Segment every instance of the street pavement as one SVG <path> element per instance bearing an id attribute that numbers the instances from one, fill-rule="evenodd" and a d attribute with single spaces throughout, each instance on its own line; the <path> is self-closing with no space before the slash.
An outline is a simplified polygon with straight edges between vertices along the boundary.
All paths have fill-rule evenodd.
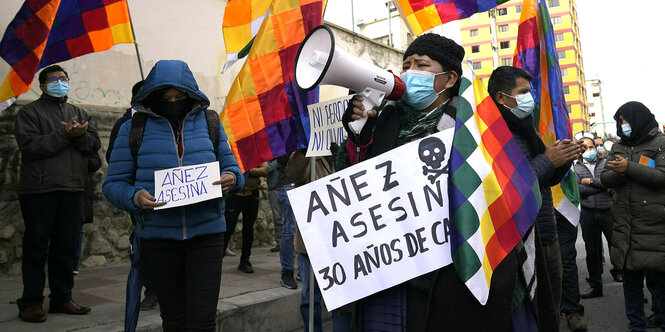
<path id="1" fill-rule="evenodd" d="M 280 266 L 278 253 L 271 253 L 268 248 L 253 248 L 252 263 L 255 270 L 255 274 L 246 274 L 236 270 L 240 257 L 225 257 L 223 264 L 222 283 L 218 308 L 218 325 L 221 331 L 282 331 L 293 332 L 302 330 L 302 323 L 299 310 L 300 290 L 290 290 L 280 286 Z M 82 316 L 73 316 L 61 314 L 47 314 L 47 321 L 39 324 L 24 323 L 18 317 L 18 311 L 15 302 L 22 292 L 22 282 L 20 277 L 0 277 L 0 331 L 123 331 L 126 278 L 130 265 L 124 262 L 99 268 L 83 269 L 75 279 L 74 299 L 81 304 L 92 307 L 92 313 Z M 624 315 L 622 285 L 613 281 L 609 273 L 609 254 L 605 245 L 606 262 L 603 276 L 604 286 L 604 297 L 582 300 L 586 312 L 585 317 L 588 321 L 589 331 L 605 331 L 612 332 L 627 331 L 627 320 Z M 140 312 L 138 331 L 159 331 L 161 322 L 158 309 Z M 580 289 L 582 293 L 588 289 L 588 285 L 584 279 L 587 275 L 584 245 L 580 231 L 576 244 Z M 332 331 L 329 316 L 326 312 L 324 331 Z M 560 331 L 568 331 L 565 316 L 561 316 Z M 649 303 L 645 305 L 646 314 L 650 314 L 650 296 L 645 289 Z M 44 304 L 47 311 L 48 298 Z"/>

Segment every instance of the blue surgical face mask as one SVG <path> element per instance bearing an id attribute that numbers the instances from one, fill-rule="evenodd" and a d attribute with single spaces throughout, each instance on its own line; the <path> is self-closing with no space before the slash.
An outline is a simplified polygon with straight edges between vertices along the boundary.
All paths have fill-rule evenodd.
<path id="1" fill-rule="evenodd" d="M 70 88 L 68 84 L 60 81 L 56 81 L 58 82 L 48 84 L 47 87 L 47 94 L 54 97 L 61 97 L 66 96 Z"/>
<path id="2" fill-rule="evenodd" d="M 621 127 L 621 129 L 623 133 L 626 137 L 630 137 L 632 130 L 630 124 L 622 124 Z"/>
<path id="3" fill-rule="evenodd" d="M 438 97 L 442 93 L 447 89 L 444 88 L 441 92 L 436 92 L 433 88 L 435 76 L 447 73 L 448 72 L 435 73 L 437 74 L 428 71 L 412 70 L 407 70 L 400 75 L 400 76 L 406 85 L 406 91 L 402 98 L 407 104 L 418 110 L 424 109 L 431 105 Z"/>
<path id="4" fill-rule="evenodd" d="M 508 97 L 514 98 L 517 102 L 517 106 L 510 109 L 513 114 L 520 119 L 524 119 L 532 114 L 535 106 L 535 102 L 530 92 L 514 96 L 509 95 L 502 92 L 501 93 Z M 509 108 L 509 107 L 504 104 L 504 107 Z"/>
<path id="5" fill-rule="evenodd" d="M 598 152 L 602 153 L 606 152 L 606 149 L 604 147 L 600 146 L 597 148 Z"/>
<path id="6" fill-rule="evenodd" d="M 597 151 L 595 150 L 588 150 L 590 151 L 585 151 L 582 156 L 585 159 L 590 162 L 594 160 L 596 160 L 595 159 L 597 155 Z"/>

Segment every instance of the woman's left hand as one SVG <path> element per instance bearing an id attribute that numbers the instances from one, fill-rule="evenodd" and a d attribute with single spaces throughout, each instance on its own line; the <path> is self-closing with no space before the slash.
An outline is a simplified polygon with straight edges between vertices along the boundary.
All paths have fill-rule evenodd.
<path id="1" fill-rule="evenodd" d="M 224 173 L 220 175 L 220 180 L 213 182 L 213 185 L 222 185 L 222 193 L 225 194 L 229 192 L 235 185 L 236 181 L 235 180 L 235 176 L 229 173 Z"/>
<path id="2" fill-rule="evenodd" d="M 607 162 L 607 167 L 612 170 L 621 174 L 625 173 L 628 163 L 628 159 L 622 157 L 618 155 L 617 155 L 615 160 Z"/>

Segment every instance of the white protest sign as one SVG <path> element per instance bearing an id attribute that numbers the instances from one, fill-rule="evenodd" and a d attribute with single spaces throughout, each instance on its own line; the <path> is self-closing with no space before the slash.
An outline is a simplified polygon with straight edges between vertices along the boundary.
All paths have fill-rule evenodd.
<path id="1" fill-rule="evenodd" d="M 303 186 L 288 191 L 289 198 L 294 214 L 327 308 L 331 310 L 452 263 L 449 244 L 448 165 L 454 129 L 449 129 L 417 141 L 412 142 Z"/>
<path id="2" fill-rule="evenodd" d="M 185 166 L 155 171 L 154 175 L 155 183 L 155 197 L 157 202 L 166 202 L 167 204 L 155 208 L 155 210 L 187 205 L 215 198 L 222 197 L 222 190 L 221 185 L 213 185 L 212 183 L 220 179 L 220 171 L 218 162 L 212 162 L 210 163 Z"/>
<path id="3" fill-rule="evenodd" d="M 308 105 L 310 124 L 310 137 L 306 157 L 327 156 L 331 155 L 330 148 L 330 144 L 334 142 L 339 144 L 345 139 L 346 133 L 342 124 L 342 116 L 352 96 L 350 95 L 315 104 Z"/>

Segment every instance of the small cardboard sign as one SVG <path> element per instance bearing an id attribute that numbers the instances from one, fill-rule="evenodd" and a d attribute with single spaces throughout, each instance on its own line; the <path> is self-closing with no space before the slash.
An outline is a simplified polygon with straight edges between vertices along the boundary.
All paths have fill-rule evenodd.
<path id="1" fill-rule="evenodd" d="M 179 167 L 155 171 L 154 175 L 155 185 L 155 197 L 157 202 L 166 202 L 167 204 L 154 208 L 156 210 L 188 205 L 215 198 L 222 197 L 222 185 L 213 185 L 212 183 L 220 179 L 220 172 L 219 163 L 215 161 L 210 163 L 186 166 Z"/>

